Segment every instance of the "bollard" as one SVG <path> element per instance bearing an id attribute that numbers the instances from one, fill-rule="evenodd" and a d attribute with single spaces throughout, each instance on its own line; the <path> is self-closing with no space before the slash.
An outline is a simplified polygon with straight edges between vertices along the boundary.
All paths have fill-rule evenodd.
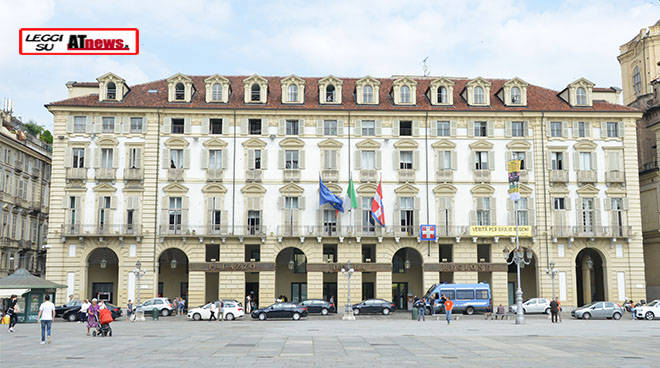
<path id="1" fill-rule="evenodd" d="M 160 311 L 158 309 L 154 308 L 153 310 L 152 308 L 152 319 L 154 320 L 158 320 L 159 318 Z"/>
<path id="2" fill-rule="evenodd" d="M 417 320 L 418 316 L 418 309 L 414 307 L 413 306 L 412 313 L 412 320 Z"/>

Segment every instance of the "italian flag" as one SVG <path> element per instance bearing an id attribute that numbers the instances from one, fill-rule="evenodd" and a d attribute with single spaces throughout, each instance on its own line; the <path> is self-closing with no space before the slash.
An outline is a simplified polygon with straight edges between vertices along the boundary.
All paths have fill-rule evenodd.
<path id="1" fill-rule="evenodd" d="M 350 178 L 349 181 L 349 186 L 348 186 L 346 195 L 343 202 L 343 208 L 344 212 L 350 211 L 353 209 L 357 209 L 358 205 L 356 193 L 354 188 L 354 184 L 352 178 Z"/>

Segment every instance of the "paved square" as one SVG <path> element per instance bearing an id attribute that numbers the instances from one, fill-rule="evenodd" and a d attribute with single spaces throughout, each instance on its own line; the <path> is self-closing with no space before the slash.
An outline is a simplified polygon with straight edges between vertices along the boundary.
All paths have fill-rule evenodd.
<path id="1" fill-rule="evenodd" d="M 490 321 L 462 318 L 448 326 L 445 321 L 430 320 L 424 323 L 409 320 L 410 314 L 397 313 L 390 317 L 361 317 L 356 321 L 343 321 L 335 317 L 325 318 L 313 317 L 297 322 L 287 320 L 258 322 L 249 319 L 230 322 L 187 321 L 180 317 L 162 318 L 158 321 L 131 323 L 122 320 L 112 323 L 114 336 L 110 338 L 86 337 L 84 324 L 55 321 L 53 344 L 40 346 L 39 328 L 37 324 L 18 325 L 17 332 L 10 335 L 4 327 L 0 332 L 0 366 L 5 367 L 71 367 L 95 365 L 105 367 L 154 367 L 274 366 L 279 367 L 338 367 L 391 366 L 395 363 L 399 366 L 504 367 L 616 367 L 625 366 L 646 367 L 657 366 L 660 356 L 657 343 L 660 332 L 660 321 L 576 321 L 566 317 L 561 324 L 552 324 L 541 316 L 529 318 L 525 325 L 517 326 L 511 321 Z"/>

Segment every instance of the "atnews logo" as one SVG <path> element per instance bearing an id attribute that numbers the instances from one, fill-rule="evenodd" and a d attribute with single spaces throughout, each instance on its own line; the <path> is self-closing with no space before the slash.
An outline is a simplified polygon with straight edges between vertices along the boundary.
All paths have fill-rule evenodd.
<path id="1" fill-rule="evenodd" d="M 24 55 L 135 55 L 139 53 L 139 33 L 137 28 L 21 28 L 19 32 L 20 41 L 19 46 L 19 54 Z"/>

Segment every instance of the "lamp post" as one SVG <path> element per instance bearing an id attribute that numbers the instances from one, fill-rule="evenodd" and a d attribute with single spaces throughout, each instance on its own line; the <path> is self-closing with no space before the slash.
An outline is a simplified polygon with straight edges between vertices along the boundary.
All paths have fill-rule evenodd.
<path id="1" fill-rule="evenodd" d="M 136 307 L 140 304 L 140 290 L 141 288 L 140 283 L 141 277 L 145 275 L 146 271 L 141 266 L 141 262 L 138 260 L 136 263 L 136 268 L 132 271 L 136 278 L 137 282 L 137 294 Z M 137 309 L 135 315 L 137 320 L 144 321 L 144 310 L 135 308 Z"/>
<path id="2" fill-rule="evenodd" d="M 515 324 L 524 324 L 524 314 L 522 308 L 523 293 L 521 287 L 521 265 L 530 265 L 533 256 L 532 252 L 528 247 L 524 253 L 520 247 L 518 229 L 518 202 L 516 199 L 515 204 L 515 213 L 514 211 L 516 227 L 516 249 L 513 253 L 512 261 L 508 261 L 509 251 L 506 247 L 503 251 L 503 254 L 509 265 L 515 262 L 516 263 L 517 271 L 516 310 L 516 317 Z"/>
<path id="3" fill-rule="evenodd" d="M 549 266 L 546 270 L 546 274 L 549 274 L 551 277 L 552 285 L 552 289 L 553 301 L 556 296 L 555 289 L 555 277 L 558 272 L 558 270 L 555 266 L 555 262 L 551 262 L 550 261 Z"/>
<path id="4" fill-rule="evenodd" d="M 347 275 L 347 302 L 344 313 L 342 320 L 355 320 L 350 300 L 350 288 L 351 282 L 350 284 L 351 277 L 354 272 L 354 270 L 351 264 L 348 260 L 346 267 L 342 267 L 341 271 L 342 275 Z"/>

